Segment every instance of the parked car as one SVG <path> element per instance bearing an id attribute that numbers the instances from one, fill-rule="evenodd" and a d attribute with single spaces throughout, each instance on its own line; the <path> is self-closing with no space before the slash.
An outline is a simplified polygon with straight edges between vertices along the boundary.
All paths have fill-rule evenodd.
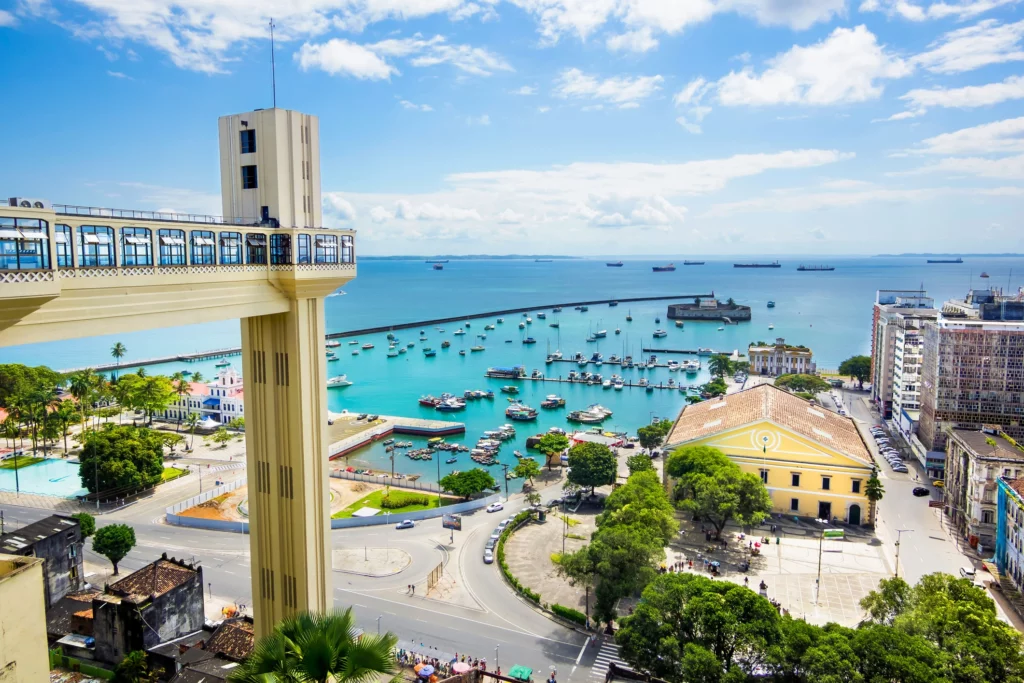
<path id="1" fill-rule="evenodd" d="M 507 519 L 500 521 L 497 528 L 503 530 L 504 530 L 509 523 L 509 519 Z"/>
<path id="2" fill-rule="evenodd" d="M 485 549 L 483 556 L 483 561 L 485 564 L 489 564 L 493 563 L 493 552 L 489 549 Z"/>
<path id="3" fill-rule="evenodd" d="M 397 523 L 395 528 L 398 530 L 406 529 L 415 527 L 415 522 L 412 520 L 404 520 L 398 523 Z"/>
<path id="4" fill-rule="evenodd" d="M 928 488 L 919 486 L 914 488 L 912 492 L 915 497 L 922 497 L 930 495 L 930 491 Z"/>
<path id="5" fill-rule="evenodd" d="M 909 471 L 907 467 L 902 465 L 897 465 L 899 466 L 895 466 L 892 468 L 895 472 L 902 473 L 908 473 L 908 470 Z"/>
<path id="6" fill-rule="evenodd" d="M 491 513 L 503 510 L 503 504 L 499 502 L 496 502 L 491 504 L 486 507 L 486 512 Z"/>
<path id="7" fill-rule="evenodd" d="M 490 538 L 495 540 L 496 541 L 498 540 L 503 530 L 502 528 L 495 528 L 490 536 Z"/>
<path id="8" fill-rule="evenodd" d="M 962 578 L 974 579 L 976 575 L 976 571 L 974 567 L 966 566 L 962 566 L 959 571 Z"/>
<path id="9" fill-rule="evenodd" d="M 932 485 L 936 487 L 941 489 L 944 488 L 944 484 L 945 484 L 944 480 L 936 480 L 932 482 Z"/>
<path id="10" fill-rule="evenodd" d="M 490 538 L 489 538 L 485 544 L 485 549 L 488 550 L 492 550 L 496 544 L 496 539 Z"/>

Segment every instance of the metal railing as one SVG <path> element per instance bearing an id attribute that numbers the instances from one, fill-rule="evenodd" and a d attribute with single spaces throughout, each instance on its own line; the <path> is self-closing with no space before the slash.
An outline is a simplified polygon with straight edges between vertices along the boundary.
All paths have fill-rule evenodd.
<path id="1" fill-rule="evenodd" d="M 221 216 L 137 210 L 54 204 L 53 209 L 59 215 L 112 218 L 138 220 L 197 223 L 221 225 L 259 225 L 260 221 L 254 218 L 245 218 L 227 219 Z"/>

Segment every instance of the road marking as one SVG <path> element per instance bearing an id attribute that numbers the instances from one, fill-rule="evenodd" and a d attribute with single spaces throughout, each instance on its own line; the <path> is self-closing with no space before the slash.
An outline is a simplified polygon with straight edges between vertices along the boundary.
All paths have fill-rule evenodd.
<path id="1" fill-rule="evenodd" d="M 589 643 L 589 640 L 583 643 L 583 645 L 575 662 L 578 666 Z"/>
<path id="2" fill-rule="evenodd" d="M 611 663 L 623 664 L 625 663 L 618 659 L 619 647 L 610 640 L 605 640 L 600 649 L 591 670 L 591 678 L 600 680 L 604 680 L 607 676 L 607 672 Z"/>

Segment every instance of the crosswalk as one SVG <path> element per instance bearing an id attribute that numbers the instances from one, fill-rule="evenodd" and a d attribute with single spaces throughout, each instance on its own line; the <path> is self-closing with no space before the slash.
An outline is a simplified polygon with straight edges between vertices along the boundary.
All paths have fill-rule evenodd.
<path id="1" fill-rule="evenodd" d="M 604 639 L 591 668 L 591 679 L 594 681 L 601 681 L 605 680 L 609 666 L 612 662 L 626 666 L 619 658 L 619 648 L 612 639 Z"/>

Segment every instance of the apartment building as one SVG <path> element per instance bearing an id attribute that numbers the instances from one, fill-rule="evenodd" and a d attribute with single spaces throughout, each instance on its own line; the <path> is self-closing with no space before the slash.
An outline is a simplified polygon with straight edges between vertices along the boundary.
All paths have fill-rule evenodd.
<path id="1" fill-rule="evenodd" d="M 1024 479 L 1000 477 L 997 481 L 997 504 L 998 513 L 996 539 L 995 560 L 1001 574 L 1008 578 L 1019 593 L 1024 585 Z"/>
<path id="2" fill-rule="evenodd" d="M 919 402 L 919 383 L 914 379 L 919 373 L 919 364 L 913 351 L 917 350 L 920 329 L 924 321 L 935 318 L 939 313 L 934 308 L 934 300 L 923 290 L 877 290 L 873 312 L 871 390 L 871 399 L 883 417 L 889 419 L 900 414 L 894 411 L 894 403 L 899 403 L 901 409 Z M 900 395 L 898 399 L 894 395 L 898 384 Z M 911 345 L 909 360 L 906 346 Z"/>

